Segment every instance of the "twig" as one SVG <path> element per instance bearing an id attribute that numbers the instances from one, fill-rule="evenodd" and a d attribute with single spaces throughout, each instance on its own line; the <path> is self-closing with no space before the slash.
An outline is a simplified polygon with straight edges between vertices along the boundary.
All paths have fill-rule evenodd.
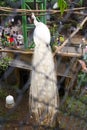
<path id="1" fill-rule="evenodd" d="M 82 12 L 78 12 L 76 11 L 72 13 L 79 15 L 86 16 L 87 16 L 87 13 Z"/>
<path id="2" fill-rule="evenodd" d="M 77 26 L 77 28 L 70 36 L 70 37 L 65 40 L 61 46 L 56 49 L 53 55 L 54 57 L 57 52 L 58 54 L 58 50 L 59 52 L 69 41 L 76 33 L 80 30 L 87 20 L 87 15 L 82 22 L 81 22 L 79 26 Z"/>
<path id="3" fill-rule="evenodd" d="M 3 11 L 10 12 L 14 12 L 14 10 L 17 12 L 25 13 L 38 12 L 45 12 L 56 13 L 60 13 L 62 11 L 58 10 L 36 10 L 22 9 L 11 8 L 5 7 L 1 7 L 0 5 L 0 10 Z M 66 12 L 73 10 L 71 11 L 82 10 L 87 9 L 87 7 L 81 7 L 79 8 L 67 9 L 63 11 Z"/>

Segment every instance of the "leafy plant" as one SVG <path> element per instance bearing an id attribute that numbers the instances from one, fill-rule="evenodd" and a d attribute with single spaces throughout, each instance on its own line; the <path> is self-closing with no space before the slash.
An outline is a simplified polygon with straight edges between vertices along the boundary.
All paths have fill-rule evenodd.
<path id="1" fill-rule="evenodd" d="M 11 58 L 7 56 L 5 57 L 1 57 L 0 62 L 0 77 L 2 73 L 7 70 L 8 66 L 9 66 L 9 62 L 11 59 Z"/>
<path id="2" fill-rule="evenodd" d="M 79 71 L 78 78 L 78 86 L 80 87 L 84 86 L 83 87 L 86 85 L 87 81 L 87 77 L 86 73 L 80 72 Z"/>
<path id="3" fill-rule="evenodd" d="M 61 15 L 62 15 L 64 11 L 67 7 L 67 4 L 65 0 L 58 0 L 58 5 L 60 9 L 61 13 Z"/>
<path id="4" fill-rule="evenodd" d="M 64 111 L 66 111 L 67 114 L 72 115 L 72 114 L 77 115 L 81 117 L 84 117 L 86 112 L 87 108 L 86 104 L 81 101 L 85 98 L 87 98 L 87 97 L 82 96 L 84 97 L 81 98 L 80 96 L 80 101 L 78 98 L 78 100 L 74 97 L 68 97 L 64 105 L 62 107 L 61 105 L 61 110 Z"/>
<path id="5" fill-rule="evenodd" d="M 5 99 L 5 97 L 9 94 L 7 92 L 0 88 L 0 99 Z"/>
<path id="6" fill-rule="evenodd" d="M 83 0 L 79 0 L 79 5 L 82 6 L 83 2 Z"/>
<path id="7" fill-rule="evenodd" d="M 87 95 L 83 95 L 85 96 L 82 96 L 79 98 L 81 101 L 86 103 L 87 105 Z"/>

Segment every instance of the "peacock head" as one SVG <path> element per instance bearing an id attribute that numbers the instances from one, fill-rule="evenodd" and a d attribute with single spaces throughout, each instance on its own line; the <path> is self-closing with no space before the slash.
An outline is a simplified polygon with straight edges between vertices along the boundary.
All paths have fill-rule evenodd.
<path id="1" fill-rule="evenodd" d="M 31 15 L 31 17 L 33 20 L 37 18 L 35 16 L 33 12 Z"/>
<path id="2" fill-rule="evenodd" d="M 39 25 L 38 24 L 38 22 L 33 12 L 31 15 L 31 18 L 35 26 Z"/>

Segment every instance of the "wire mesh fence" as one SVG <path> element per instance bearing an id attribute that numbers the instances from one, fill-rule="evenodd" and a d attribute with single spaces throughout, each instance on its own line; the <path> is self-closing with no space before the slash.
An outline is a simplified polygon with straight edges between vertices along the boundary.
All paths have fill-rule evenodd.
<path id="1" fill-rule="evenodd" d="M 28 63 L 31 67 L 31 71 L 27 70 L 27 74 L 24 70 L 20 77 L 20 81 L 22 86 L 21 87 L 15 83 L 15 85 L 12 85 L 6 82 L 9 76 L 12 75 L 15 70 L 15 67 L 13 67 L 9 66 L 6 70 L 0 77 L 0 130 L 45 130 L 43 129 L 50 130 L 52 129 L 57 130 L 87 130 L 87 78 L 86 74 L 87 72 L 84 65 L 81 66 L 81 65 L 78 60 L 82 60 L 85 64 L 87 59 L 83 57 L 87 54 L 82 53 L 82 49 L 84 49 L 86 45 L 87 41 L 86 37 L 87 35 L 87 26 L 86 28 L 87 22 L 83 23 L 84 19 L 87 17 L 86 8 L 78 12 L 75 11 L 74 9 L 80 5 L 78 5 L 79 1 L 78 0 L 74 0 L 74 1 L 69 2 L 69 8 L 70 10 L 65 12 L 63 16 L 61 16 L 58 12 L 54 13 L 54 11 L 50 13 L 50 18 L 52 29 L 52 31 L 50 27 L 51 35 L 51 44 L 53 51 L 54 56 L 55 70 L 54 69 L 54 68 L 51 69 L 47 75 L 48 70 L 43 71 L 44 67 L 38 69 L 38 67 L 42 64 L 45 66 L 44 62 L 46 62 L 53 63 L 51 62 L 50 62 L 49 53 L 49 47 L 47 44 L 47 49 L 43 51 L 44 47 L 39 54 L 39 52 L 38 51 L 38 56 L 42 52 L 42 57 L 36 58 L 40 61 L 36 61 L 34 65 L 32 65 Z M 57 120 L 55 127 L 51 126 L 48 124 L 46 119 L 45 122 L 46 125 L 37 123 L 35 117 L 32 113 L 33 108 L 29 109 L 30 108 L 29 99 L 31 87 L 31 79 L 34 78 L 33 83 L 37 86 L 38 83 L 35 83 L 36 78 L 37 78 L 37 74 L 41 76 L 45 79 L 43 83 L 39 92 L 41 92 L 37 94 L 40 99 L 43 94 L 44 90 L 47 86 L 49 81 L 50 81 L 50 87 L 52 82 L 53 83 L 57 84 L 57 88 L 57 93 L 59 93 L 59 98 L 60 102 L 58 107 L 50 105 L 52 106 L 49 107 L 54 107 L 58 112 L 57 116 L 53 117 L 58 119 Z M 18 12 L 15 10 L 20 7 L 22 3 L 22 1 L 17 1 L 17 3 L 7 1 L 11 7 L 15 7 L 14 12 L 10 12 L 9 14 L 4 21 L 1 22 L 1 25 L 3 25 L 7 22 L 10 17 L 10 16 L 14 17 L 18 15 Z M 15 99 L 15 106 L 11 109 L 7 109 L 5 106 L 5 99 L 8 94 L 9 96 L 9 94 L 13 95 Z M 41 103 L 43 102 L 37 98 L 33 98 L 35 104 L 34 105 L 38 102 L 45 105 L 47 109 L 46 108 L 42 114 L 41 113 L 40 120 L 38 121 L 42 122 L 45 117 L 46 113 L 48 112 L 48 108 L 49 104 L 45 102 Z M 60 35 L 64 36 L 65 40 L 69 39 L 68 40 L 68 41 L 62 48 L 58 50 L 64 42 L 65 41 L 61 42 L 61 45 L 57 43 L 56 38 L 57 40 L 58 34 L 60 37 Z M 75 36 L 78 40 L 77 44 L 73 44 L 71 35 L 80 26 L 83 27 L 78 29 L 78 30 L 73 37 Z M 21 60 L 20 52 L 19 54 L 15 52 L 15 56 L 14 60 Z M 54 79 L 55 78 L 50 78 L 50 77 L 54 72 L 56 70 L 57 83 Z M 69 48 L 67 47 L 72 47 L 74 46 L 75 48 L 74 56 L 73 57 L 70 53 L 72 52 L 72 48 L 67 49 Z M 49 102 L 51 102 L 55 97 L 54 93 L 53 92 L 50 98 Z M 85 40 L 85 42 L 84 47 L 82 41 L 83 37 Z M 32 70 L 36 74 L 31 76 Z M 54 43 L 56 40 L 55 46 L 58 46 L 55 50 Z M 47 94 L 49 95 L 50 89 L 47 88 L 48 90 Z M 38 79 L 39 84 L 40 86 L 41 79 Z M 36 92 L 37 88 L 34 88 L 35 93 L 36 95 Z M 86 2 L 84 2 L 84 7 L 86 7 Z M 85 26 L 81 26 L 81 23 L 85 24 L 83 25 Z M 77 56 L 78 52 L 81 56 Z M 43 15 L 46 15 L 46 12 L 44 12 Z M 78 48 L 80 48 L 80 53 L 78 50 Z M 51 64 L 47 67 L 50 68 Z M 69 20 L 70 18 L 71 22 L 67 20 Z M 52 1 L 49 2 L 52 4 Z M 74 22 L 72 22 L 73 20 L 74 18 Z M 58 51 L 60 52 L 62 53 L 58 53 Z M 36 77 L 32 77 L 32 76 L 36 76 Z M 79 13 L 79 15 L 77 14 L 76 13 Z M 67 28 L 68 25 L 68 30 Z M 76 56 L 75 54 L 76 51 Z M 83 67 L 83 72 L 82 70 Z M 40 110 L 39 113 L 40 115 Z"/>

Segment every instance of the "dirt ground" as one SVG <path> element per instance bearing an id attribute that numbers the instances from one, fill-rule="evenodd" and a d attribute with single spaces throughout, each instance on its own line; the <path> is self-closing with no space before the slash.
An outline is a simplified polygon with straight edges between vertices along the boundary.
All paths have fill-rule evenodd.
<path id="1" fill-rule="evenodd" d="M 35 128 L 35 119 L 33 118 L 29 118 L 29 107 L 28 105 L 29 95 L 27 90 L 21 99 L 21 96 L 17 96 L 19 95 L 10 89 L 11 90 L 7 91 L 7 94 L 13 94 L 13 95 L 15 98 L 15 102 L 18 103 L 17 107 L 14 109 L 10 109 L 10 110 L 5 107 L 5 98 L 0 99 L 0 118 L 1 118 L 0 121 L 2 119 L 1 117 L 4 117 L 5 120 L 2 120 L 1 124 L 0 126 L 4 126 L 5 127 L 1 130 L 23 130 L 21 129 L 26 130 L 45 130 L 46 128 L 45 126 L 45 128 L 42 126 L 36 126 Z M 81 126 L 81 123 L 82 121 L 77 118 L 76 119 L 73 115 L 72 117 L 67 115 L 66 114 L 66 113 L 59 112 L 59 117 L 58 117 L 60 129 L 57 130 L 83 130 L 83 126 L 84 124 L 83 122 Z M 47 128 L 48 129 L 46 130 L 51 130 L 51 128 Z"/>

